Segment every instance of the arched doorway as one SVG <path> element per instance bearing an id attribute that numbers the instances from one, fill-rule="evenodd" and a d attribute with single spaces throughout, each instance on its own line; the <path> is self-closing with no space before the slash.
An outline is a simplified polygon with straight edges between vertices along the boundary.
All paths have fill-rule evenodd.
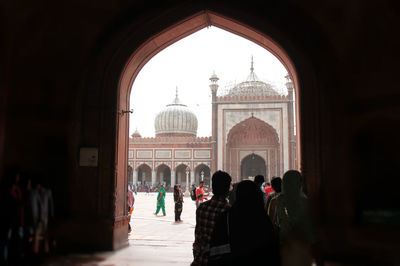
<path id="1" fill-rule="evenodd" d="M 167 190 L 171 187 L 171 172 L 170 168 L 166 165 L 165 164 L 161 164 L 157 169 L 157 174 L 156 185 L 160 184 L 164 184 L 165 185 Z"/>
<path id="2" fill-rule="evenodd" d="M 266 165 L 265 160 L 258 155 L 254 154 L 249 155 L 242 160 L 240 168 L 241 168 L 241 180 L 244 180 L 253 178 L 257 175 L 261 175 L 266 176 Z"/>
<path id="3" fill-rule="evenodd" d="M 208 187 L 211 187 L 211 171 L 210 167 L 204 164 L 199 164 L 195 169 L 195 183 L 197 187 L 199 183 L 202 179 L 204 181 L 204 185 Z"/>
<path id="4" fill-rule="evenodd" d="M 129 164 L 128 167 L 128 171 L 127 169 L 128 173 L 128 185 L 132 186 L 133 184 L 133 169 Z"/>
<path id="5" fill-rule="evenodd" d="M 260 158 L 263 162 L 264 167 L 261 172 L 266 178 L 276 175 L 280 173 L 281 151 L 282 143 L 280 143 L 277 131 L 269 124 L 262 120 L 252 116 L 235 125 L 229 132 L 226 147 L 226 168 L 231 174 L 234 181 L 238 181 L 246 179 L 250 176 L 254 176 L 250 168 L 246 168 L 248 172 L 243 172 L 243 161 L 247 162 L 251 165 L 253 165 L 251 158 Z M 254 169 L 261 169 L 259 166 Z"/>
<path id="6" fill-rule="evenodd" d="M 125 35 L 124 46 L 114 50 L 111 63 L 105 63 L 108 69 L 114 70 L 106 73 L 103 86 L 107 92 L 103 98 L 105 103 L 110 103 L 107 99 L 108 94 L 112 100 L 115 95 L 117 96 L 116 105 L 118 115 L 114 114 L 106 114 L 106 119 L 115 122 L 116 129 L 115 131 L 116 135 L 112 135 L 116 140 L 115 144 L 111 144 L 115 149 L 115 155 L 111 158 L 115 158 L 115 175 L 114 179 L 116 197 L 114 215 L 117 221 L 121 221 L 121 224 L 127 223 L 126 212 L 124 205 L 126 197 L 127 174 L 126 173 L 129 122 L 128 115 L 125 115 L 129 109 L 129 96 L 132 85 L 137 75 L 143 66 L 156 54 L 173 43 L 201 29 L 211 25 L 224 29 L 230 32 L 246 38 L 258 44 L 268 50 L 280 60 L 287 70 L 293 81 L 294 87 L 297 92 L 300 86 L 295 66 L 286 51 L 276 42 L 264 33 L 273 32 L 266 29 L 263 31 L 258 31 L 242 23 L 202 8 L 203 11 L 184 19 L 177 19 L 175 25 L 171 25 L 167 28 L 160 26 L 160 32 L 152 33 L 149 34 L 147 41 L 138 43 L 138 36 L 129 35 Z M 120 228 L 114 228 L 115 240 L 114 246 L 118 241 L 119 236 L 127 236 Z M 297 166 L 302 163 L 300 155 L 301 147 L 299 141 L 297 149 Z M 299 127 L 300 123 L 298 118 L 296 118 L 296 125 L 297 139 L 301 138 Z M 115 69 L 122 69 L 118 80 L 115 80 Z M 112 87 L 117 83 L 118 85 L 118 94 L 114 95 L 115 87 Z M 315 85 L 307 83 L 312 90 L 316 91 Z M 299 92 L 295 93 L 296 102 L 299 102 Z M 107 141 L 103 141 L 102 146 L 108 147 Z M 314 77 L 310 71 L 309 83 Z M 296 113 L 299 113 L 298 105 L 295 105 Z M 211 169 L 216 169 L 216 166 L 212 164 Z M 215 146 L 218 140 L 213 140 Z M 214 158 L 220 155 L 212 154 Z M 121 62 L 126 63 L 121 67 Z M 104 159 L 106 164 L 108 163 L 107 159 Z M 101 139 L 107 139 L 105 136 Z M 99 165 L 103 165 L 101 161 Z M 171 183 L 175 183 L 173 179 Z"/>
<path id="7" fill-rule="evenodd" d="M 142 164 L 137 168 L 138 174 L 138 184 L 142 186 L 147 184 L 150 185 L 151 183 L 151 172 L 152 172 L 150 167 L 146 164 Z"/>
<path id="8" fill-rule="evenodd" d="M 175 181 L 176 180 L 175 184 L 180 184 L 183 192 L 184 191 L 185 191 L 186 186 L 187 182 L 186 183 L 187 177 L 188 174 L 188 179 L 190 183 L 190 173 L 191 171 L 189 167 L 185 164 L 181 164 L 177 166 L 175 170 L 176 177 Z"/>

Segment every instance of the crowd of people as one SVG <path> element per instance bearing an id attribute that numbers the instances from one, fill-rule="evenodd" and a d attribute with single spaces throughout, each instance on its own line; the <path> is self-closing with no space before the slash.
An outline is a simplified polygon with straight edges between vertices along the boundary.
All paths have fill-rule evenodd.
<path id="1" fill-rule="evenodd" d="M 205 189 L 203 180 L 197 188 L 194 183 L 190 191 L 190 195 L 196 206 L 196 216 L 195 239 L 193 246 L 193 258 L 192 266 L 239 265 L 311 265 L 311 247 L 315 240 L 308 200 L 301 188 L 301 175 L 298 171 L 290 170 L 285 173 L 283 178 L 273 177 L 270 183 L 266 182 L 264 176 L 260 175 L 255 176 L 253 180 L 245 180 L 232 184 L 232 178 L 228 173 L 221 171 L 215 172 L 212 177 L 212 194 Z M 175 222 L 180 223 L 184 200 L 180 184 L 176 184 L 173 188 L 173 195 L 175 206 Z M 162 215 L 166 216 L 165 205 L 166 189 L 161 183 L 158 190 L 155 216 L 162 210 Z M 130 200 L 132 209 L 134 200 Z M 132 191 L 129 196 L 133 197 Z"/>
<path id="2" fill-rule="evenodd" d="M 222 171 L 216 171 L 212 177 L 212 189 L 213 195 L 210 200 L 204 201 L 207 196 L 202 190 L 201 184 L 196 190 L 196 216 L 195 239 L 193 246 L 193 259 L 192 266 L 217 265 L 311 265 L 311 246 L 315 241 L 309 204 L 306 196 L 301 189 L 301 175 L 298 171 L 290 170 L 285 173 L 282 180 L 279 176 L 272 178 L 271 183 L 264 187 L 265 181 L 263 176 L 256 176 L 253 181 L 246 180 L 233 184 L 229 174 Z"/>
<path id="3" fill-rule="evenodd" d="M 16 169 L 11 169 L 7 172 L 5 182 L 1 184 L 0 191 L 0 207 L 2 211 L 0 213 L 0 265 L 21 265 L 27 262 L 37 261 L 40 254 L 50 253 L 51 249 L 55 247 L 55 241 L 51 234 L 54 223 L 54 208 L 52 191 L 47 187 L 39 176 L 32 177 L 27 174 L 22 174 Z"/>

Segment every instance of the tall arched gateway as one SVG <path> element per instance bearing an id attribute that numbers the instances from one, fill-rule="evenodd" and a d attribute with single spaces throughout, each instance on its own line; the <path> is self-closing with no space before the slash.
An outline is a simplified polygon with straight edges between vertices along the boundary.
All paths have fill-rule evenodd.
<path id="1" fill-rule="evenodd" d="M 300 85 L 297 73 L 294 64 L 285 51 L 280 45 L 265 34 L 239 22 L 214 12 L 204 10 L 204 7 L 197 7 L 200 12 L 193 15 L 193 10 L 186 13 L 188 17 L 176 17 L 170 14 L 161 14 L 151 21 L 169 21 L 169 26 L 160 26 L 165 24 L 159 23 L 148 27 L 161 30 L 157 32 L 145 32 L 134 23 L 120 32 L 107 49 L 114 52 L 109 61 L 102 59 L 94 76 L 102 75 L 103 79 L 93 81 L 90 87 L 94 89 L 98 88 L 97 84 L 101 83 L 103 94 L 100 101 L 106 106 L 116 104 L 116 112 L 102 112 L 102 126 L 104 130 L 99 141 L 99 167 L 100 179 L 103 184 L 100 193 L 113 187 L 113 212 L 112 217 L 113 225 L 112 234 L 113 244 L 112 248 L 117 248 L 126 243 L 127 235 L 126 229 L 128 221 L 125 207 L 126 203 L 128 143 L 129 118 L 127 114 L 129 109 L 129 96 L 132 85 L 141 68 L 158 52 L 175 42 L 201 29 L 211 25 L 218 27 L 248 39 L 267 49 L 279 59 L 286 68 L 293 82 L 293 86 L 296 91 L 296 102 L 299 102 L 300 95 L 299 91 Z M 107 202 L 99 202 L 100 212 L 109 216 Z M 297 169 L 302 163 L 300 153 L 301 148 L 298 142 L 297 157 Z M 310 187 L 314 191 L 318 191 L 318 178 L 315 178 Z M 213 153 L 212 157 L 214 162 L 211 166 L 211 172 L 216 171 L 215 159 L 220 155 Z M 305 70 L 306 80 L 311 82 L 313 78 L 312 72 Z M 297 119 L 296 128 L 297 138 L 300 138 L 299 119 Z M 267 27 L 262 27 L 265 33 L 274 33 L 273 28 Z M 313 137 L 317 132 L 312 132 L 315 127 L 309 126 L 310 131 L 308 137 Z M 115 95 L 116 77 L 120 69 L 117 90 Z M 108 178 L 111 169 L 114 173 L 113 181 Z M 307 59 L 301 58 L 303 67 L 307 66 Z M 307 83 L 310 90 L 316 90 L 312 83 Z M 218 145 L 219 139 L 212 139 L 213 145 Z M 219 129 L 213 126 L 213 137 Z M 115 144 L 109 141 L 113 136 L 116 140 Z M 317 113 L 315 110 L 307 115 L 313 116 Z M 310 167 L 315 169 L 315 159 Z M 115 163 L 109 169 L 112 158 Z M 295 113 L 300 114 L 297 104 Z M 115 128 L 115 131 L 106 131 L 110 128 Z M 148 39 L 139 43 L 140 38 Z M 109 153 L 109 151 L 113 149 L 116 153 Z M 275 35 L 284 37 L 283 33 Z M 313 97 L 311 101 L 317 102 Z M 185 14 L 186 10 L 179 14 Z M 85 112 L 91 112 L 88 108 Z"/>
<path id="2" fill-rule="evenodd" d="M 255 175 L 250 174 L 255 172 L 244 166 L 255 163 L 255 160 L 245 160 L 245 158 L 255 158 L 255 156 L 263 160 L 264 168 L 259 173 L 269 178 L 280 173 L 281 164 L 280 163 L 283 159 L 281 152 L 283 145 L 279 143 L 279 138 L 275 129 L 270 125 L 264 121 L 253 116 L 238 123 L 230 130 L 227 138 L 226 151 L 226 168 L 232 175 L 235 181 L 239 181 Z M 248 162 L 243 165 L 243 161 Z"/>

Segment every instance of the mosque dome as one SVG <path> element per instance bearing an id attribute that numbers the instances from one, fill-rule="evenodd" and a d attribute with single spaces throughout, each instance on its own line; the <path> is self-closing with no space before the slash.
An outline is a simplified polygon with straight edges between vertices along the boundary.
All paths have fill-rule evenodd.
<path id="1" fill-rule="evenodd" d="M 198 121 L 196 116 L 185 104 L 181 103 L 178 97 L 178 92 L 176 92 L 176 96 L 173 102 L 165 107 L 162 111 L 158 113 L 155 119 L 155 131 L 156 137 L 163 136 L 196 136 L 197 134 Z"/>
<path id="2" fill-rule="evenodd" d="M 254 72 L 253 62 L 253 58 L 252 57 L 251 64 L 250 73 L 246 80 L 246 81 L 240 83 L 236 85 L 228 91 L 227 95 L 234 96 L 276 96 L 280 94 L 275 90 L 274 89 L 272 85 L 267 83 L 260 80 Z"/>

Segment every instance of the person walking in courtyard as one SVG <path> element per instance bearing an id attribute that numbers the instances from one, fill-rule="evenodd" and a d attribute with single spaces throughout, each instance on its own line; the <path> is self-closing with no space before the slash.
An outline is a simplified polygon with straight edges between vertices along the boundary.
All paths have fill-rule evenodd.
<path id="1" fill-rule="evenodd" d="M 228 195 L 230 186 L 232 180 L 230 175 L 228 173 L 221 171 L 216 171 L 212 177 L 212 187 L 214 196 L 209 200 L 199 205 L 196 211 L 196 216 L 195 239 L 193 245 L 193 255 L 194 259 L 190 266 L 204 266 L 208 264 L 208 257 L 207 250 L 210 244 L 215 224 L 219 216 L 230 208 L 230 206 L 226 199 Z"/>
<path id="2" fill-rule="evenodd" d="M 155 214 L 156 216 L 160 210 L 161 209 L 163 213 L 163 216 L 166 216 L 165 207 L 165 196 L 166 192 L 163 184 L 160 185 L 160 189 L 157 198 L 157 208 Z"/>
<path id="3" fill-rule="evenodd" d="M 175 211 L 175 222 L 180 222 L 182 221 L 180 217 L 182 212 L 183 206 L 183 194 L 181 190 L 181 186 L 180 184 L 176 184 L 174 187 L 174 193 Z"/>

